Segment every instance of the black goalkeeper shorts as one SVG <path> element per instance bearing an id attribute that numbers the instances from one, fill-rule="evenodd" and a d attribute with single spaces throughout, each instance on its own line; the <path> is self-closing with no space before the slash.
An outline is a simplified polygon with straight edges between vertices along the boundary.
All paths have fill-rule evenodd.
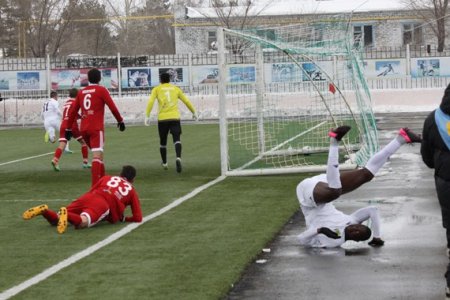
<path id="1" fill-rule="evenodd" d="M 180 120 L 169 120 L 165 121 L 158 121 L 158 128 L 160 140 L 160 145 L 164 145 L 163 146 L 167 145 L 167 139 L 169 132 L 170 132 L 173 138 L 174 143 L 181 140 L 180 139 L 181 133 L 182 133 Z"/>

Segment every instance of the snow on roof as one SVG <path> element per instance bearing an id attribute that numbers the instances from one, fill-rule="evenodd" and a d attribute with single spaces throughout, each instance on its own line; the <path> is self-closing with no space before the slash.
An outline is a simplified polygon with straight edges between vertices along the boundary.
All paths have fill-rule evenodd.
<path id="1" fill-rule="evenodd" d="M 356 12 L 384 11 L 401 10 L 405 10 L 406 6 L 402 0 L 320 0 L 322 1 L 314 0 L 254 0 L 249 12 L 247 15 L 269 16 L 284 15 L 313 14 L 345 13 Z M 200 18 L 217 17 L 214 7 L 187 7 L 187 18 Z M 234 7 L 233 15 L 244 15 L 245 5 L 238 7 Z M 227 7 L 220 10 L 226 12 Z"/>

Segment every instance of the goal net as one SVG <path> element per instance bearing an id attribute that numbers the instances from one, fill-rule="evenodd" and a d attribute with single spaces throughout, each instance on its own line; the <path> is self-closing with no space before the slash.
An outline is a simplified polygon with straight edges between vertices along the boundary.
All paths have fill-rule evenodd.
<path id="1" fill-rule="evenodd" d="M 302 172 L 317 172 L 325 170 L 329 143 L 328 131 L 343 124 L 352 126 L 352 130 L 347 134 L 341 143 L 341 156 L 342 168 L 364 165 L 369 157 L 378 150 L 378 140 L 376 126 L 371 104 L 370 94 L 363 73 L 363 64 L 358 45 L 344 20 L 331 19 L 324 21 L 320 21 L 281 27 L 241 31 L 223 29 L 217 30 L 219 75 L 220 121 L 222 175 L 251 175 Z"/>

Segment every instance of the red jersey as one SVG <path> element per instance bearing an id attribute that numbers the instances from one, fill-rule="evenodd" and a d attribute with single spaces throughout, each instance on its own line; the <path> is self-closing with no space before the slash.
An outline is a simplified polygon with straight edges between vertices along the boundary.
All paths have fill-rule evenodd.
<path id="1" fill-rule="evenodd" d="M 71 98 L 69 98 L 65 103 L 63 107 L 62 120 L 61 125 L 60 127 L 65 129 L 66 127 L 67 129 L 67 125 L 69 118 L 70 114 L 70 110 L 72 106 L 75 101 L 75 99 Z"/>
<path id="2" fill-rule="evenodd" d="M 113 223 L 123 220 L 127 222 L 142 222 L 142 213 L 138 195 L 131 183 L 126 180 L 126 179 L 119 176 L 115 176 L 105 175 L 93 186 L 89 192 L 100 195 L 108 201 L 110 212 L 106 219 L 110 222 Z M 127 206 L 131 207 L 132 216 L 126 217 L 124 219 L 124 212 Z"/>
<path id="3" fill-rule="evenodd" d="M 68 125 L 70 126 L 75 120 L 77 112 L 81 109 L 81 119 L 80 130 L 83 131 L 104 131 L 104 120 L 105 104 L 107 105 L 118 122 L 122 122 L 123 119 L 108 91 L 105 87 L 95 84 L 91 84 L 78 92 L 73 109 L 69 115 Z"/>

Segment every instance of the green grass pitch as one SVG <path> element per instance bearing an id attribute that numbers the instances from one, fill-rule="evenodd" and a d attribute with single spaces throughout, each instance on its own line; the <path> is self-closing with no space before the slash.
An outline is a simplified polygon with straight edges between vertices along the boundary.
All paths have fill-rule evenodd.
<path id="1" fill-rule="evenodd" d="M 217 299 L 225 296 L 233 283 L 237 281 L 245 268 L 271 240 L 298 208 L 295 192 L 296 184 L 307 175 L 294 175 L 227 178 L 166 213 L 142 225 L 130 233 L 18 294 L 14 299 L 50 299 L 54 298 L 79 299 Z M 69 146 L 76 153 L 63 155 L 60 161 L 61 172 L 54 172 L 50 164 L 52 154 L 12 163 L 5 163 L 54 151 L 56 145 L 43 143 L 44 129 L 0 129 L 1 154 L 0 159 L 0 228 L 1 244 L 0 293 L 40 273 L 44 270 L 104 239 L 128 224 L 102 224 L 90 229 L 76 230 L 71 227 L 62 236 L 41 217 L 26 221 L 20 216 L 27 208 L 44 203 L 56 210 L 88 190 L 90 184 L 90 171 L 81 168 L 80 146 L 73 140 Z M 122 133 L 114 127 L 107 127 L 104 160 L 107 174 L 117 174 L 125 163 L 137 167 L 138 174 L 134 185 L 140 196 L 144 217 L 156 211 L 200 186 L 220 176 L 219 126 L 215 124 L 185 124 L 183 128 L 183 173 L 176 173 L 173 147 L 169 144 L 169 170 L 165 171 L 160 167 L 159 144 L 156 125 L 148 127 L 130 126 Z"/>

